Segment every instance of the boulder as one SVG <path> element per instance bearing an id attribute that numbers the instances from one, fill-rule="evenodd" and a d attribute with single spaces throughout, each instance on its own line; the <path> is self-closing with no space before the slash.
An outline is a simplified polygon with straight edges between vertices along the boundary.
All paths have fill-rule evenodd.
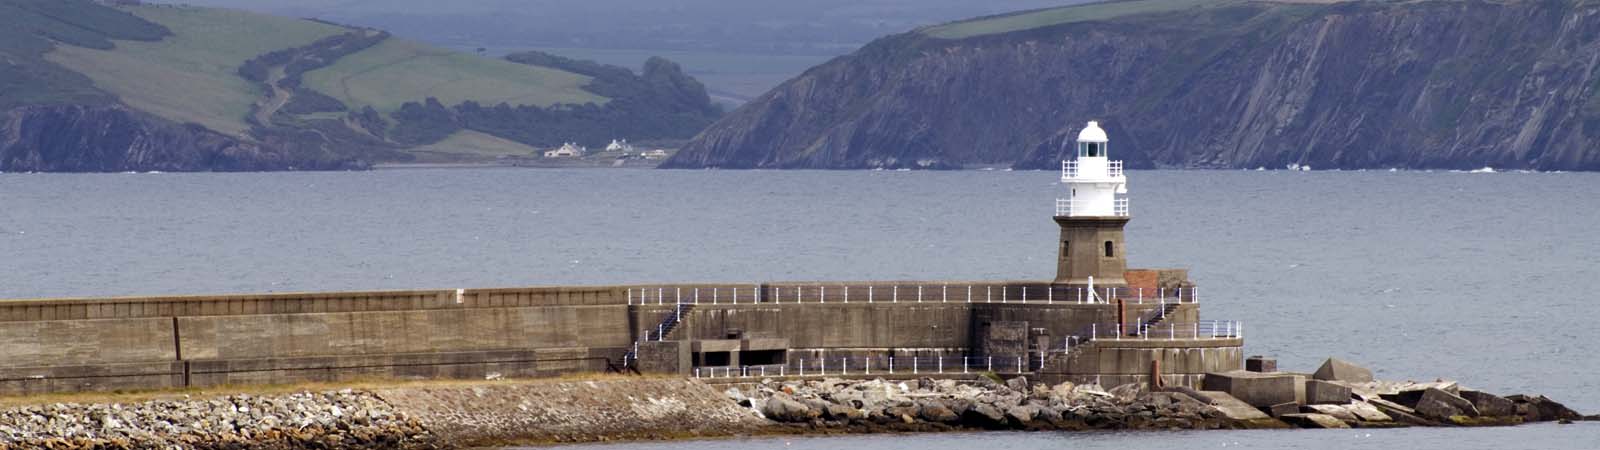
<path id="1" fill-rule="evenodd" d="M 1278 417 L 1282 420 L 1296 426 L 1303 428 L 1340 429 L 1351 428 L 1347 423 L 1330 415 L 1310 413 L 1312 414 L 1296 413 L 1298 414 L 1288 414 Z"/>
<path id="2" fill-rule="evenodd" d="M 1343 405 L 1319 404 L 1313 404 L 1302 407 L 1302 412 L 1312 414 L 1322 414 L 1334 417 L 1345 422 L 1350 423 L 1356 422 L 1359 420 L 1357 416 Z"/>
<path id="3" fill-rule="evenodd" d="M 1013 423 L 1020 425 L 1026 425 L 1031 423 L 1036 419 L 1039 414 L 1040 408 L 1032 405 L 1019 405 L 1007 409 L 1004 416 Z"/>
<path id="4" fill-rule="evenodd" d="M 1031 392 L 1031 386 L 1028 379 L 1024 376 L 1019 376 L 1005 381 L 1006 387 L 1017 392 L 1026 394 Z"/>
<path id="5" fill-rule="evenodd" d="M 1459 394 L 1461 397 L 1471 402 L 1476 408 L 1480 415 L 1494 417 L 1513 416 L 1516 412 L 1515 403 L 1508 399 L 1484 392 L 1471 390 L 1461 390 Z"/>
<path id="6" fill-rule="evenodd" d="M 1305 400 L 1307 404 L 1333 404 L 1340 405 L 1349 403 L 1352 398 L 1352 391 L 1350 387 L 1327 381 L 1314 379 L 1305 381 Z"/>
<path id="7" fill-rule="evenodd" d="M 838 404 L 829 404 L 825 410 L 825 415 L 828 419 L 840 421 L 857 421 L 865 418 L 865 413 L 858 409 L 849 406 Z"/>
<path id="8" fill-rule="evenodd" d="M 781 422 L 806 422 L 821 416 L 821 412 L 813 411 L 803 403 L 791 399 L 786 396 L 774 396 L 765 402 L 762 412 L 767 418 Z"/>
<path id="9" fill-rule="evenodd" d="M 1054 397 L 1066 399 L 1070 399 L 1074 396 L 1075 384 L 1071 382 L 1063 382 L 1051 388 L 1051 395 Z"/>
<path id="10" fill-rule="evenodd" d="M 964 422 L 973 426 L 989 428 L 1002 426 L 1005 422 L 1005 413 L 991 405 L 983 403 L 975 403 L 961 416 Z"/>
<path id="11" fill-rule="evenodd" d="M 929 422 L 942 423 L 951 423 L 955 422 L 959 419 L 959 415 L 940 402 L 931 400 L 925 400 L 919 403 L 919 411 L 918 416 L 924 420 Z"/>
<path id="12" fill-rule="evenodd" d="M 1424 392 L 1415 409 L 1420 415 L 1433 420 L 1447 420 L 1453 416 L 1460 416 L 1477 417 L 1479 413 L 1474 405 L 1468 400 L 1440 389 L 1430 388 Z"/>
<path id="13" fill-rule="evenodd" d="M 1374 380 L 1372 372 L 1368 369 L 1340 359 L 1330 357 L 1321 365 L 1313 375 L 1313 379 L 1328 381 L 1339 381 L 1351 383 L 1359 383 L 1370 382 Z"/>
<path id="14" fill-rule="evenodd" d="M 1581 415 L 1560 403 L 1540 395 L 1529 396 L 1525 395 L 1513 395 L 1506 398 L 1516 403 L 1517 412 L 1523 415 L 1525 421 L 1530 422 L 1569 420 L 1583 419 Z"/>

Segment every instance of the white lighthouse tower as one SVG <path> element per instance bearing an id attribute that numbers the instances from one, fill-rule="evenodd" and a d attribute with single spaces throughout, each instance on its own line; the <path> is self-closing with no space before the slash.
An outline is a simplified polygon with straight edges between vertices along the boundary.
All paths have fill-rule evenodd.
<path id="1" fill-rule="evenodd" d="M 1078 135 L 1075 159 L 1062 162 L 1061 181 L 1067 190 L 1067 197 L 1057 199 L 1055 217 L 1062 230 L 1056 284 L 1077 287 L 1088 287 L 1092 284 L 1104 287 L 1126 287 L 1123 229 L 1130 218 L 1123 162 L 1109 160 L 1107 135 L 1095 121 L 1090 121 Z"/>

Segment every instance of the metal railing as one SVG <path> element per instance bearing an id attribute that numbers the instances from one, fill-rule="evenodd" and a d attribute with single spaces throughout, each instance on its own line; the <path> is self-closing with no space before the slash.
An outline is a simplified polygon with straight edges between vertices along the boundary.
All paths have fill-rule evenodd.
<path id="1" fill-rule="evenodd" d="M 1241 321 L 1212 320 L 1186 323 L 1164 323 L 1128 325 L 1116 323 L 1095 323 L 1085 327 L 1079 334 L 1063 337 L 1060 341 L 1060 347 L 1053 347 L 1049 350 L 1054 353 L 1070 353 L 1073 348 L 1098 340 L 1186 340 L 1209 339 L 1242 339 L 1244 325 Z"/>
<path id="2" fill-rule="evenodd" d="M 1074 200 L 1063 198 L 1057 198 L 1055 206 L 1055 216 L 1071 216 L 1074 214 L 1075 206 Z M 1129 199 L 1125 198 L 1113 199 L 1113 208 L 1112 215 L 1119 217 L 1125 217 L 1130 215 Z"/>
<path id="3" fill-rule="evenodd" d="M 1026 373 L 1036 369 L 1026 357 L 1019 356 L 1009 357 L 936 356 L 906 357 L 878 356 L 872 357 L 798 358 L 780 364 L 697 367 L 692 371 L 695 378 L 731 378 L 853 376 L 915 375 L 930 374 L 968 374 L 988 372 L 1009 374 L 1016 373 Z"/>
<path id="4" fill-rule="evenodd" d="M 628 288 L 628 304 L 641 306 L 698 305 L 870 303 L 974 303 L 1083 304 L 1108 303 L 1116 299 L 1137 304 L 1198 303 L 1197 288 L 1155 288 L 1097 287 L 1092 290 L 1082 287 L 1053 286 L 1045 283 L 1031 284 L 821 284 L 733 287 L 684 287 Z"/>
<path id="5" fill-rule="evenodd" d="M 1078 161 L 1072 161 L 1062 160 L 1061 175 L 1062 180 L 1066 180 L 1078 178 L 1080 173 Z M 1123 160 L 1107 161 L 1107 176 L 1111 178 L 1117 178 L 1125 176 Z"/>

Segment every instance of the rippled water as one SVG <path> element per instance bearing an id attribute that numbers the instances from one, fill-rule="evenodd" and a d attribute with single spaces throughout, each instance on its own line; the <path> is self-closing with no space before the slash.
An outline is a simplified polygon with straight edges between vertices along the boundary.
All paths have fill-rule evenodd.
<path id="1" fill-rule="evenodd" d="M 1049 278 L 1054 274 L 1054 172 L 825 172 L 451 169 L 329 173 L 213 174 L 0 174 L 0 298 L 697 281 Z M 1200 285 L 1204 318 L 1247 321 L 1247 353 L 1277 356 L 1283 369 L 1311 371 L 1327 355 L 1370 364 L 1382 378 L 1451 377 L 1492 392 L 1542 392 L 1587 413 L 1600 412 L 1600 359 L 1593 348 L 1600 339 L 1600 232 L 1600 174 L 1161 171 L 1130 173 L 1133 219 L 1127 230 L 1130 266 L 1187 267 Z M 1600 448 L 1600 427 L 1581 424 L 1486 430 L 1439 430 L 1158 433 L 986 434 L 640 444 L 652 448 L 722 448 L 728 445 L 896 448 L 979 444 L 1023 448 L 1083 447 L 1414 448 Z"/>

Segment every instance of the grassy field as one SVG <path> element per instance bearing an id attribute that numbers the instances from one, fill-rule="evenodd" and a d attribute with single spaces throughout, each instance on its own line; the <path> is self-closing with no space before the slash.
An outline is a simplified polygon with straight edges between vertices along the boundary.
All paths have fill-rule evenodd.
<path id="1" fill-rule="evenodd" d="M 1075 22 L 1102 20 L 1137 14 L 1164 12 L 1237 3 L 1230 0 L 1123 0 L 1062 7 L 953 23 L 926 28 L 922 32 L 928 36 L 946 39 L 959 39 L 968 37 L 1009 32 Z"/>
<path id="2" fill-rule="evenodd" d="M 345 31 L 338 27 L 310 21 L 222 9 L 162 6 L 143 6 L 126 9 L 142 18 L 168 27 L 175 35 L 156 42 L 118 41 L 114 50 L 99 50 L 63 45 L 45 56 L 50 60 L 89 77 L 96 86 L 117 95 L 130 106 L 178 122 L 195 122 L 224 133 L 241 134 L 248 128 L 244 120 L 250 106 L 261 94 L 256 86 L 238 76 L 235 71 L 245 60 L 270 51 L 303 45 Z"/>
<path id="3" fill-rule="evenodd" d="M 537 155 L 537 149 L 527 145 L 472 130 L 461 130 L 436 143 L 405 150 L 418 157 L 418 163 L 482 161 L 491 160 L 501 156 L 513 156 L 532 157 Z"/>
<path id="4" fill-rule="evenodd" d="M 371 106 L 381 112 L 392 112 L 405 102 L 434 97 L 447 106 L 470 100 L 489 105 L 504 102 L 515 105 L 521 104 L 545 106 L 558 103 L 604 103 L 608 100 L 580 88 L 589 81 L 587 77 L 559 70 L 523 65 L 440 48 L 393 37 L 373 47 L 341 59 L 331 66 L 305 73 L 305 86 L 343 101 L 353 109 Z"/>

